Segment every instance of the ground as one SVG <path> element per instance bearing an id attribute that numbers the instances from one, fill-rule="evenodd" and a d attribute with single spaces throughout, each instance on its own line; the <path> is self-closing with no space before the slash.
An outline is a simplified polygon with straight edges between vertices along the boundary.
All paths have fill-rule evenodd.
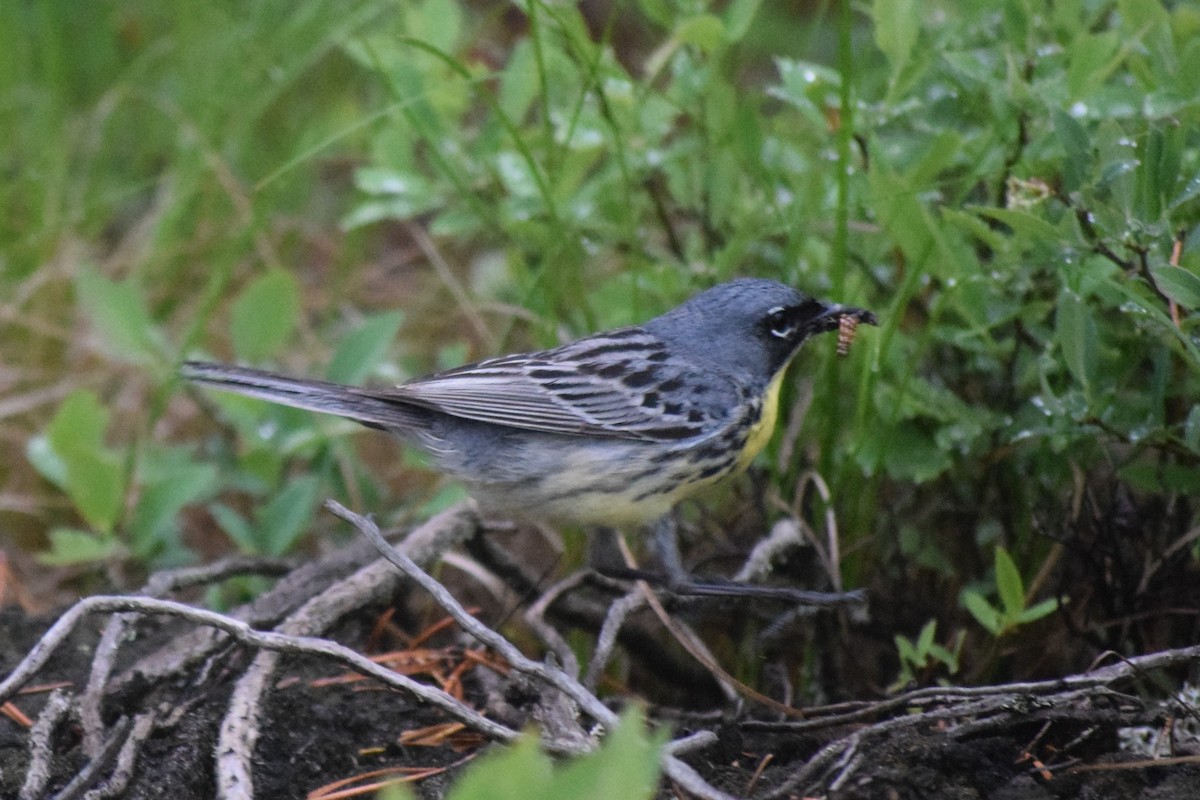
<path id="1" fill-rule="evenodd" d="M 952 726 L 920 725 L 864 740 L 857 769 L 838 785 L 829 785 L 841 767 L 821 772 L 813 785 L 787 786 L 788 778 L 824 745 L 857 729 L 846 725 L 800 733 L 751 707 L 741 713 L 714 714 L 695 710 L 653 713 L 679 733 L 705 727 L 717 731 L 717 744 L 686 759 L 711 783 L 737 796 L 861 798 L 993 798 L 1117 798 L 1194 799 L 1200 786 L 1200 764 L 1124 767 L 1138 757 L 1118 752 L 1112 720 L 1089 726 L 1071 721 L 1048 726 L 1033 714 L 979 736 L 963 736 Z M 326 659 L 288 656 L 281 660 L 266 698 L 252 765 L 257 797 L 302 798 L 327 784 L 378 768 L 400 766 L 447 769 L 414 784 L 422 797 L 441 797 L 457 769 L 487 742 L 468 731 L 439 735 L 448 719 L 443 712 L 368 680 L 351 680 L 350 673 Z M 168 796 L 180 800 L 215 798 L 214 747 L 233 683 L 252 660 L 251 648 L 227 644 L 202 661 L 158 681 L 125 683 L 107 697 L 102 714 L 107 724 L 155 705 L 177 711 L 144 741 L 130 782 L 119 796 L 135 800 Z M 93 615 L 57 651 L 32 684 L 44 686 L 64 682 L 77 689 L 85 684 L 102 621 Z M 7 716 L 0 718 L 0 797 L 17 798 L 29 760 L 30 730 Z M 11 608 L 0 614 L 0 673 L 7 674 L 53 622 L 55 616 L 33 617 Z M 158 650 L 193 626 L 157 618 L 139 623 L 137 638 L 126 637 L 117 671 Z M 79 724 L 62 724 L 52 737 L 51 791 L 62 789 L 84 765 Z M 328 636 L 367 651 L 380 645 L 380 608 L 366 608 L 340 621 Z M 474 707 L 487 708 L 497 673 L 479 666 L 463 673 L 464 698 Z M 1045 761 L 1064 751 L 1084 770 L 1054 769 L 1053 774 L 1030 760 L 1029 751 Z M 16 697 L 13 705 L 35 720 L 48 695 L 44 690 Z M 462 652 L 462 640 L 444 636 L 436 652 L 451 661 Z M 508 687 L 505 701 L 517 709 L 532 699 Z M 659 794 L 663 798 L 680 797 L 665 780 Z M 398 744 L 407 731 L 410 744 Z"/>

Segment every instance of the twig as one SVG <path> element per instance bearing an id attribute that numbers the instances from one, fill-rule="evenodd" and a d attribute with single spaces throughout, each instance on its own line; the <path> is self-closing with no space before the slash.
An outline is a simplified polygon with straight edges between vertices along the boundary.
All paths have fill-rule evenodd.
<path id="1" fill-rule="evenodd" d="M 256 627 L 272 625 L 290 613 L 334 581 L 340 579 L 376 559 L 374 548 L 363 542 L 355 542 L 321 559 L 305 563 L 278 581 L 276 585 L 250 603 L 234 609 L 227 615 Z M 131 683 L 151 682 L 177 674 L 187 666 L 205 659 L 228 640 L 223 632 L 209 628 L 200 628 L 174 638 L 162 648 L 140 659 L 113 679 L 110 691 L 121 691 Z"/>
<path id="2" fill-rule="evenodd" d="M 374 543 L 383 556 L 434 598 L 435 602 L 450 614 L 467 633 L 497 652 L 515 669 L 554 687 L 572 699 L 606 730 L 612 730 L 618 722 L 618 717 L 577 681 L 560 670 L 552 668 L 528 658 L 506 639 L 469 614 L 443 586 L 424 572 L 406 555 L 392 548 L 382 536 L 377 525 L 370 519 L 353 513 L 335 501 L 329 500 L 325 505 L 332 513 L 354 526 Z"/>
<path id="3" fill-rule="evenodd" d="M 265 651 L 257 654 L 249 667 L 238 679 L 219 729 L 217 748 L 216 778 L 219 796 L 226 798 L 253 796 L 253 759 L 259 732 L 258 722 L 264 693 L 271 682 L 280 655 L 276 652 Z M 400 578 L 385 562 L 377 560 L 312 597 L 276 628 L 281 633 L 294 636 L 321 634 L 335 621 L 349 612 L 394 593 Z M 467 503 L 442 511 L 408 534 L 400 546 L 413 558 L 424 564 L 439 559 L 446 550 L 470 536 L 478 528 L 478 518 L 473 504 Z M 454 700 L 461 708 L 468 708 Z"/>
<path id="4" fill-rule="evenodd" d="M 124 615 L 116 615 L 109 620 L 93 655 L 88 682 L 79 701 L 79 711 L 83 734 L 83 752 L 90 759 L 96 759 L 105 738 L 104 726 L 101 717 L 101 706 L 106 686 L 114 665 L 118 648 L 125 636 L 126 627 L 131 618 Z M 185 588 L 217 582 L 233 576 L 248 574 L 282 574 L 295 567 L 291 559 L 236 556 L 205 565 L 161 572 L 152 575 L 140 593 L 148 597 L 162 597 Z"/>
<path id="5" fill-rule="evenodd" d="M 123 796 L 133 775 L 141 745 L 145 742 L 158 723 L 158 715 L 147 713 L 136 717 L 116 756 L 115 768 L 105 783 L 83 795 L 85 800 L 99 800 Z M 114 741 L 121 741 L 121 737 L 114 736 Z"/>
<path id="6" fill-rule="evenodd" d="M 41 797 L 50 778 L 50 770 L 52 751 L 50 740 L 56 727 L 70 709 L 70 699 L 64 691 L 56 690 L 51 695 L 30 732 L 30 763 L 19 796 L 19 800 L 34 800 Z"/>
<path id="7" fill-rule="evenodd" d="M 716 734 L 709 730 L 701 731 L 667 743 L 662 758 L 662 771 L 666 772 L 666 776 L 688 792 L 704 800 L 738 800 L 735 796 L 726 793 L 708 783 L 698 772 L 677 758 L 683 754 L 716 745 Z"/>
<path id="8" fill-rule="evenodd" d="M 529 659 L 505 638 L 471 616 L 443 586 L 424 572 L 405 554 L 389 546 L 372 520 L 356 515 L 331 499 L 325 505 L 332 513 L 353 525 L 373 542 L 385 558 L 427 591 L 442 608 L 448 612 L 463 629 L 482 643 L 496 651 L 516 670 L 552 686 L 579 706 L 607 731 L 611 731 L 618 722 L 617 716 L 575 679 L 561 670 Z M 674 741 L 665 748 L 661 760 L 664 771 L 670 779 L 701 800 L 737 800 L 733 796 L 712 787 L 691 767 L 676 757 L 675 753 L 697 748 L 715 741 L 715 734 L 706 733 Z"/>
<path id="9" fill-rule="evenodd" d="M 611 658 L 620 631 L 629 615 L 646 604 L 645 596 L 639 586 L 618 599 L 611 604 L 599 633 L 584 679 L 584 685 L 594 690 L 598 684 L 600 677 Z"/>
<path id="10" fill-rule="evenodd" d="M 705 800 L 739 800 L 735 797 L 708 784 L 700 774 L 688 764 L 673 756 L 665 756 L 662 761 L 665 773 L 669 778 L 681 787 L 690 795 Z"/>
<path id="11" fill-rule="evenodd" d="M 111 730 L 107 741 L 103 742 L 101 748 L 58 794 L 54 795 L 54 800 L 73 800 L 78 797 L 83 796 L 89 800 L 96 800 L 109 795 L 103 794 L 104 787 L 86 791 L 124 750 L 127 744 L 135 749 L 141 740 L 134 740 L 130 734 L 133 724 L 132 718 L 124 717 Z"/>
<path id="12" fill-rule="evenodd" d="M 1081 705 L 1112 698 L 1137 703 L 1137 699 L 1116 692 L 1110 687 L 1153 670 L 1200 660 L 1200 645 L 1131 658 L 1085 673 L 1054 680 L 1016 683 L 983 687 L 933 687 L 916 690 L 891 699 L 804 721 L 780 723 L 743 723 L 744 729 L 803 731 L 862 722 L 893 712 L 901 715 L 877 722 L 829 743 L 764 798 L 782 798 L 800 787 L 808 789 L 823 771 L 838 769 L 833 781 L 842 786 L 860 765 L 853 757 L 863 743 L 898 729 L 919 726 L 944 725 L 947 721 L 968 720 L 952 727 L 951 735 L 975 736 L 1009 725 L 1015 719 L 1026 721 L 1045 719 L 1066 719 L 1096 721 L 1098 716 L 1105 721 L 1129 722 L 1129 712 L 1118 709 L 1099 713 Z M 809 709 L 810 717 L 821 713 L 821 709 Z M 913 708 L 937 706 L 921 713 Z"/>
<path id="13" fill-rule="evenodd" d="M 704 679 L 703 671 L 690 656 L 678 656 L 676 650 L 661 648 L 661 633 L 657 627 L 640 621 L 625 624 L 618 632 L 618 641 L 631 653 L 642 659 L 657 676 L 669 682 L 688 684 Z M 505 583 L 518 595 L 531 596 L 537 593 L 541 576 L 530 575 L 512 555 L 481 535 L 468 540 L 467 547 L 484 566 L 501 576 Z M 580 592 L 560 596 L 547 610 L 548 616 L 562 624 L 584 627 L 592 631 L 599 630 L 609 615 L 610 601 L 599 602 Z M 589 581 L 621 596 L 628 590 L 626 582 L 590 571 L 586 574 Z"/>
<path id="14" fill-rule="evenodd" d="M 579 677 L 579 662 L 574 652 L 562 635 L 545 620 L 545 615 L 550 605 L 567 592 L 576 588 L 589 577 L 586 571 L 577 571 L 556 583 L 543 593 L 529 608 L 525 614 L 525 620 L 549 649 L 556 654 L 564 670 L 573 677 Z M 589 689 L 595 686 L 585 681 Z"/>
<path id="15" fill-rule="evenodd" d="M 715 732 L 705 730 L 697 732 L 668 743 L 664 749 L 663 765 L 665 774 L 677 784 L 693 795 L 704 800 L 737 800 L 737 798 L 711 786 L 691 767 L 678 758 L 683 754 L 710 747 L 718 741 Z"/>
<path id="16" fill-rule="evenodd" d="M 1167 757 L 1148 759 L 1141 759 L 1123 762 L 1077 765 L 1065 770 L 1063 774 L 1078 774 L 1088 772 L 1111 771 L 1123 771 L 1200 763 L 1200 755 L 1190 755 L 1186 756 Z"/>
<path id="17" fill-rule="evenodd" d="M 328 640 L 304 636 L 291 636 L 274 632 L 254 630 L 245 623 L 227 616 L 174 601 L 133 596 L 93 596 L 80 601 L 61 616 L 29 653 L 0 684 L 0 700 L 7 698 L 37 673 L 87 614 L 135 612 L 141 614 L 174 616 L 196 624 L 217 628 L 243 644 L 279 652 L 328 658 L 394 688 L 405 691 L 445 711 L 483 734 L 501 741 L 511 741 L 518 736 L 518 732 L 489 720 L 439 689 L 420 683 L 379 665 L 351 649 Z"/>

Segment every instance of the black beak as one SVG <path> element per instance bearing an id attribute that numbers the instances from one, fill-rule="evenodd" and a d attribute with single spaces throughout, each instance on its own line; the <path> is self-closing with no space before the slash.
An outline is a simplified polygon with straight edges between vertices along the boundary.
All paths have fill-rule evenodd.
<path id="1" fill-rule="evenodd" d="M 843 318 L 849 317 L 862 324 L 878 325 L 878 319 L 873 312 L 860 308 L 844 306 L 839 304 L 828 304 L 824 310 L 811 321 L 811 328 L 814 332 L 823 332 L 832 330 L 838 327 Z"/>

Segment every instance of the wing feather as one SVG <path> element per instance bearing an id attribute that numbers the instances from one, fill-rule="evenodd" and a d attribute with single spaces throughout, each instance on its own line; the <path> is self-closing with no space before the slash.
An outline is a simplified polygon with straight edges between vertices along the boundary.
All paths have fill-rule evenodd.
<path id="1" fill-rule="evenodd" d="M 654 441 L 675 441 L 703 434 L 719 427 L 736 401 L 736 388 L 728 378 L 715 377 L 705 386 L 696 386 L 694 370 L 672 358 L 661 340 L 641 328 L 625 328 L 582 339 L 552 350 L 496 358 L 418 379 L 386 392 L 389 397 L 463 418 L 534 431 Z"/>

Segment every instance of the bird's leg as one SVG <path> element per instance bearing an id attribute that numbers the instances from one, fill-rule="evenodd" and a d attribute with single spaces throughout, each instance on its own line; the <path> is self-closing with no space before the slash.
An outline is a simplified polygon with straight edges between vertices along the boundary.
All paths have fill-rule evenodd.
<path id="1" fill-rule="evenodd" d="M 659 519 L 654 526 L 653 539 L 654 547 L 663 568 L 668 588 L 673 589 L 680 585 L 684 585 L 692 581 L 692 577 L 684 568 L 678 545 L 677 527 L 673 513 L 668 513 Z"/>
<path id="2" fill-rule="evenodd" d="M 617 529 L 606 526 L 601 526 L 594 531 L 587 538 L 587 550 L 586 561 L 587 565 L 601 574 L 609 574 L 615 570 L 619 571 L 627 566 L 622 553 L 622 545 L 618 541 L 622 534 Z"/>
<path id="3" fill-rule="evenodd" d="M 764 586 L 729 580 L 699 580 L 684 568 L 678 547 L 677 530 L 673 515 L 667 514 L 655 523 L 653 535 L 654 547 L 661 563 L 663 574 L 659 575 L 636 569 L 603 569 L 604 573 L 614 577 L 640 579 L 678 596 L 738 597 L 772 599 L 812 606 L 837 606 L 858 604 L 865 601 L 865 593 L 860 591 L 830 593 L 775 586 Z"/>

